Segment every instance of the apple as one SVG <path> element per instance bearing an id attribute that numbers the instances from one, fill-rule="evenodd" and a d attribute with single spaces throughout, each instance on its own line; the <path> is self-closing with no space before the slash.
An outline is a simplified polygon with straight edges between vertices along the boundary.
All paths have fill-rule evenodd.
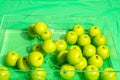
<path id="1" fill-rule="evenodd" d="M 83 33 L 84 35 L 84 29 L 82 25 L 78 24 L 74 25 L 74 26 L 72 30 L 77 33 L 78 36 L 82 35 Z"/>
<path id="2" fill-rule="evenodd" d="M 74 31 L 69 31 L 68 33 L 67 31 L 66 37 L 65 35 L 66 41 L 68 44 L 75 44 L 78 38 L 77 32 L 76 34 Z"/>
<path id="3" fill-rule="evenodd" d="M 101 68 L 102 64 L 103 66 L 103 59 L 98 55 L 94 55 L 90 57 L 89 56 L 88 63 L 90 65 L 95 65 L 98 69 Z"/>
<path id="4" fill-rule="evenodd" d="M 108 67 L 104 69 L 102 73 L 101 71 L 101 77 L 100 75 L 101 79 L 102 80 L 117 80 L 117 76 L 116 73 L 113 68 Z"/>
<path id="5" fill-rule="evenodd" d="M 83 54 L 85 57 L 89 57 L 95 55 L 96 54 L 96 50 L 95 46 L 91 45 L 93 44 L 87 44 L 89 45 L 85 45 L 83 48 Z"/>
<path id="6" fill-rule="evenodd" d="M 50 54 L 54 53 L 56 50 L 56 46 L 54 42 L 50 39 L 48 39 L 44 41 L 42 45 L 43 50 L 47 53 Z"/>
<path id="7" fill-rule="evenodd" d="M 27 57 L 26 56 L 24 57 L 20 57 L 17 62 L 17 67 L 21 70 L 29 70 L 30 68 L 27 62 Z"/>
<path id="8" fill-rule="evenodd" d="M 90 39 L 89 35 L 85 34 L 82 34 L 82 35 L 78 37 L 78 43 L 80 46 L 84 46 L 91 43 L 91 39 Z"/>
<path id="9" fill-rule="evenodd" d="M 76 49 L 80 51 L 82 54 L 82 51 L 80 47 L 76 45 L 71 45 L 73 46 L 70 46 L 69 50 Z"/>
<path id="10" fill-rule="evenodd" d="M 36 24 L 33 24 L 29 26 L 28 31 L 28 35 L 33 38 L 37 36 L 37 35 L 38 34 L 34 33 L 33 28 L 35 25 Z"/>
<path id="11" fill-rule="evenodd" d="M 38 67 L 42 65 L 44 60 L 43 54 L 37 51 L 35 51 L 31 52 L 28 56 L 28 62 L 31 66 L 36 67 Z"/>
<path id="12" fill-rule="evenodd" d="M 33 30 L 36 34 L 40 35 L 46 31 L 47 29 L 47 25 L 43 22 L 38 22 L 34 25 Z"/>
<path id="13" fill-rule="evenodd" d="M 110 51 L 108 47 L 109 46 L 103 45 L 99 46 L 97 48 L 97 54 L 103 58 L 103 59 L 107 59 L 110 55 Z"/>
<path id="14" fill-rule="evenodd" d="M 31 71 L 30 75 L 32 80 L 46 80 L 46 73 L 44 68 L 35 68 Z"/>
<path id="15" fill-rule="evenodd" d="M 10 74 L 9 70 L 5 67 L 4 66 L 0 66 L 0 80 L 9 80 L 10 78 Z"/>
<path id="16" fill-rule="evenodd" d="M 97 67 L 93 65 L 89 65 L 85 68 L 84 77 L 88 80 L 98 80 L 100 75 L 99 71 Z"/>
<path id="17" fill-rule="evenodd" d="M 76 70 L 82 70 L 86 68 L 87 66 L 87 61 L 85 57 L 82 57 L 82 59 L 79 63 L 74 66 Z"/>
<path id="18" fill-rule="evenodd" d="M 6 55 L 5 60 L 6 64 L 9 66 L 15 66 L 19 57 L 19 54 L 18 53 L 14 51 L 11 51 Z"/>
<path id="19" fill-rule="evenodd" d="M 106 37 L 102 34 L 98 34 L 100 35 L 96 35 L 93 39 L 93 44 L 96 46 L 105 45 L 106 43 Z"/>
<path id="20" fill-rule="evenodd" d="M 57 61 L 61 64 L 65 63 L 66 61 L 66 59 L 68 52 L 67 50 L 63 50 L 59 52 L 57 56 Z"/>
<path id="21" fill-rule="evenodd" d="M 75 69 L 72 65 L 68 64 L 64 64 L 60 69 L 60 75 L 63 79 L 67 80 L 71 80 L 75 75 Z"/>
<path id="22" fill-rule="evenodd" d="M 61 51 L 66 49 L 67 48 L 67 44 L 65 40 L 59 39 L 61 40 L 57 40 L 55 41 L 56 49 L 57 51 Z"/>
<path id="23" fill-rule="evenodd" d="M 52 33 L 50 29 L 48 29 L 41 34 L 41 39 L 44 40 L 51 39 L 52 37 Z"/>
<path id="24" fill-rule="evenodd" d="M 75 49 L 71 49 L 73 50 L 69 50 L 67 56 L 67 60 L 69 64 L 74 65 L 78 64 L 82 59 L 82 54 L 79 50 Z"/>
<path id="25" fill-rule="evenodd" d="M 90 37 L 93 37 L 97 35 L 101 34 L 101 31 L 99 27 L 97 26 L 91 26 L 88 31 L 88 35 L 89 33 Z"/>

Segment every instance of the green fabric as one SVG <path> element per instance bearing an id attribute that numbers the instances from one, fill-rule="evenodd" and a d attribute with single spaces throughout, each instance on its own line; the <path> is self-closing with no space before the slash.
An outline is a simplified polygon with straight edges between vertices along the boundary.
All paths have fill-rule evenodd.
<path id="1" fill-rule="evenodd" d="M 0 23 L 2 22 L 3 18 L 3 16 L 8 15 L 33 15 L 50 16 L 93 16 L 106 17 L 108 24 L 110 28 L 111 34 L 113 38 L 114 44 L 116 48 L 117 53 L 119 56 L 119 61 L 120 59 L 120 41 L 119 43 L 120 37 L 120 14 L 120 1 L 118 0 L 86 0 L 57 0 L 59 1 L 53 0 L 0 0 Z M 16 20 L 18 19 L 16 16 Z M 0 35 L 0 37 L 4 37 L 2 36 Z M 0 42 L 1 43 L 1 39 Z M 23 21 L 24 23 L 24 20 Z M 0 48 L 1 50 L 1 47 Z M 1 44 L 0 45 L 1 46 Z"/>

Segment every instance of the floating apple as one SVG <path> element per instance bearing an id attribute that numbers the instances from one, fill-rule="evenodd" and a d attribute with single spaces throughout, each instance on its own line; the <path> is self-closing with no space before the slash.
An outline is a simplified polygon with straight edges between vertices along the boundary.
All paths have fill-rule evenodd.
<path id="1" fill-rule="evenodd" d="M 82 35 L 83 33 L 84 35 L 84 29 L 82 25 L 78 24 L 76 24 L 73 28 L 72 30 L 77 33 L 78 36 Z"/>
<path id="2" fill-rule="evenodd" d="M 10 78 L 10 74 L 9 70 L 5 67 L 4 66 L 0 66 L 0 80 L 9 80 Z"/>
<path id="3" fill-rule="evenodd" d="M 59 39 L 61 40 L 56 40 L 55 42 L 56 46 L 56 50 L 59 51 L 65 50 L 67 48 L 67 44 L 65 40 Z"/>
<path id="4" fill-rule="evenodd" d="M 31 71 L 30 75 L 32 80 L 46 80 L 46 72 L 44 68 L 35 68 Z"/>
<path id="5" fill-rule="evenodd" d="M 91 43 L 91 41 L 90 37 L 86 34 L 82 34 L 82 35 L 78 37 L 78 43 L 80 46 L 84 46 Z"/>
<path id="6" fill-rule="evenodd" d="M 73 50 L 69 50 L 67 56 L 67 60 L 69 64 L 74 65 L 78 64 L 82 59 L 82 54 L 79 50 L 75 49 L 71 49 Z"/>
<path id="7" fill-rule="evenodd" d="M 68 52 L 67 50 L 62 50 L 64 51 L 60 51 L 57 56 L 57 59 L 60 64 L 62 64 L 68 61 L 66 59 Z"/>
<path id="8" fill-rule="evenodd" d="M 101 79 L 102 80 L 117 80 L 117 76 L 116 73 L 113 68 L 108 68 L 110 67 L 106 68 L 102 71 L 104 72 L 101 72 L 101 77 L 100 75 Z"/>
<path id="9" fill-rule="evenodd" d="M 83 54 L 85 57 L 89 57 L 95 55 L 96 53 L 96 48 L 91 44 L 87 44 L 89 45 L 85 45 L 83 48 Z"/>
<path id="10" fill-rule="evenodd" d="M 28 57 L 28 62 L 31 66 L 36 67 L 37 67 L 41 66 L 44 60 L 43 54 L 37 51 L 34 51 L 30 53 Z"/>
<path id="11" fill-rule="evenodd" d="M 5 61 L 8 66 L 15 66 L 19 57 L 19 54 L 17 52 L 13 51 L 12 51 L 8 53 L 5 58 Z"/>
<path id="12" fill-rule="evenodd" d="M 30 68 L 27 62 L 27 57 L 20 57 L 17 62 L 17 67 L 21 70 L 29 70 Z"/>
<path id="13" fill-rule="evenodd" d="M 86 69 L 84 68 L 87 67 L 87 61 L 83 56 L 82 59 L 79 63 L 75 65 L 75 69 L 80 70 Z"/>
<path id="14" fill-rule="evenodd" d="M 35 24 L 33 24 L 29 26 L 28 31 L 28 35 L 33 38 L 37 36 L 37 35 L 33 30 L 33 26 L 34 28 Z"/>
<path id="15" fill-rule="evenodd" d="M 101 68 L 102 64 L 103 66 L 103 59 L 98 55 L 94 55 L 90 57 L 89 56 L 88 63 L 89 65 L 93 65 L 97 67 L 98 69 Z"/>
<path id="16" fill-rule="evenodd" d="M 63 79 L 67 80 L 71 80 L 75 75 L 75 69 L 72 65 L 68 64 L 64 64 L 61 68 L 60 71 L 60 75 Z"/>
<path id="17" fill-rule="evenodd" d="M 100 28 L 97 26 L 91 26 L 88 31 L 88 34 L 92 37 L 93 37 L 100 34 L 101 32 Z"/>
<path id="18" fill-rule="evenodd" d="M 87 80 L 98 80 L 100 74 L 98 68 L 96 66 L 92 65 L 88 65 L 85 69 L 84 76 Z"/>
<path id="19" fill-rule="evenodd" d="M 36 34 L 40 35 L 46 31 L 47 29 L 47 25 L 43 22 L 38 22 L 34 25 L 33 30 Z"/>
<path id="20" fill-rule="evenodd" d="M 66 42 L 69 44 L 75 44 L 78 38 L 77 32 L 76 34 L 74 31 L 69 31 L 66 35 Z"/>
<path id="21" fill-rule="evenodd" d="M 42 47 L 45 52 L 49 54 L 51 54 L 55 52 L 56 50 L 56 46 L 54 42 L 52 40 L 48 39 L 49 40 L 45 40 L 43 43 Z"/>
<path id="22" fill-rule="evenodd" d="M 103 45 L 99 46 L 98 46 L 97 50 L 97 54 L 103 58 L 103 59 L 107 59 L 110 55 L 110 51 L 108 47 L 109 46 Z"/>
<path id="23" fill-rule="evenodd" d="M 48 29 L 41 34 L 41 39 L 44 40 L 51 39 L 52 37 L 52 31 L 49 29 Z"/>
<path id="24" fill-rule="evenodd" d="M 102 34 L 98 34 L 100 35 L 96 35 L 93 39 L 93 44 L 96 46 L 105 45 L 106 43 L 106 37 Z"/>

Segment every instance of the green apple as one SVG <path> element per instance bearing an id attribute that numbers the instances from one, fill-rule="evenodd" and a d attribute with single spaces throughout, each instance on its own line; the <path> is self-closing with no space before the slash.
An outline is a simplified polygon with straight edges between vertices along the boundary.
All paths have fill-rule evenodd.
<path id="1" fill-rule="evenodd" d="M 5 61 L 8 66 L 16 66 L 17 61 L 19 57 L 19 54 L 17 52 L 13 51 L 12 51 L 8 53 L 5 58 Z"/>
<path id="2" fill-rule="evenodd" d="M 96 46 L 105 45 L 106 43 L 106 37 L 102 34 L 100 34 L 96 36 L 93 38 L 93 44 Z"/>
<path id="3" fill-rule="evenodd" d="M 36 34 L 40 35 L 46 31 L 47 29 L 47 25 L 43 22 L 38 22 L 34 25 L 33 30 Z"/>
<path id="4" fill-rule="evenodd" d="M 67 50 L 63 50 L 59 52 L 57 56 L 57 59 L 60 64 L 62 64 L 66 62 L 66 59 L 68 52 Z"/>
<path id="5" fill-rule="evenodd" d="M 84 29 L 82 25 L 78 24 L 74 25 L 74 26 L 72 30 L 77 33 L 78 36 L 82 35 L 83 33 L 84 35 Z"/>
<path id="6" fill-rule="evenodd" d="M 100 75 L 99 71 L 97 67 L 93 65 L 89 65 L 85 68 L 84 77 L 88 80 L 98 80 L 98 79 Z"/>
<path id="7" fill-rule="evenodd" d="M 79 63 L 74 66 L 76 70 L 82 70 L 86 68 L 87 66 L 87 62 L 86 58 L 82 57 L 82 59 Z"/>
<path id="8" fill-rule="evenodd" d="M 83 48 L 83 54 L 85 57 L 89 57 L 95 55 L 96 54 L 96 50 L 95 46 L 91 45 L 93 44 L 87 44 L 89 45 L 85 45 Z"/>
<path id="9" fill-rule="evenodd" d="M 73 50 L 69 50 L 67 56 L 67 60 L 69 64 L 74 65 L 78 64 L 82 59 L 82 54 L 79 50 L 75 49 L 71 49 Z"/>
<path id="10" fill-rule="evenodd" d="M 80 51 L 82 54 L 82 51 L 80 47 L 76 45 L 71 45 L 73 46 L 70 46 L 69 50 L 76 49 Z"/>
<path id="11" fill-rule="evenodd" d="M 20 57 L 17 62 L 17 67 L 21 70 L 29 70 L 30 68 L 27 62 L 27 57 Z"/>
<path id="12" fill-rule="evenodd" d="M 52 40 L 48 39 L 44 41 L 42 45 L 43 50 L 47 53 L 50 54 L 54 53 L 56 50 L 56 46 L 54 42 Z"/>
<path id="13" fill-rule="evenodd" d="M 5 67 L 4 66 L 0 66 L 0 80 L 9 80 L 10 78 L 10 74 L 9 70 Z"/>
<path id="14" fill-rule="evenodd" d="M 91 43 L 91 39 L 90 39 L 89 35 L 85 34 L 82 34 L 82 35 L 78 37 L 78 43 L 80 46 L 84 46 Z"/>
<path id="15" fill-rule="evenodd" d="M 52 37 L 52 31 L 49 29 L 48 29 L 41 34 L 41 39 L 44 40 L 51 39 Z"/>
<path id="16" fill-rule="evenodd" d="M 31 66 L 36 67 L 38 67 L 42 65 L 44 60 L 43 54 L 37 51 L 35 51 L 31 52 L 28 56 L 28 62 Z"/>
<path id="17" fill-rule="evenodd" d="M 101 72 L 101 77 L 100 75 L 101 79 L 102 80 L 117 80 L 117 75 L 113 68 L 108 68 L 110 67 L 106 68 L 102 71 L 104 72 Z"/>
<path id="18" fill-rule="evenodd" d="M 103 58 L 103 59 L 107 59 L 110 55 L 110 51 L 108 47 L 109 46 L 103 45 L 99 46 L 97 48 L 97 54 Z"/>
<path id="19" fill-rule="evenodd" d="M 77 32 L 76 34 L 74 31 L 70 31 L 68 32 L 67 33 L 65 37 L 66 37 L 66 42 L 69 44 L 75 44 L 78 38 Z"/>
<path id="20" fill-rule="evenodd" d="M 98 55 L 94 55 L 90 57 L 89 56 L 88 63 L 90 65 L 95 65 L 98 69 L 101 68 L 102 64 L 103 66 L 103 59 Z"/>
<path id="21" fill-rule="evenodd" d="M 75 69 L 72 65 L 68 64 L 64 64 L 61 68 L 60 71 L 60 75 L 63 79 L 67 80 L 71 80 L 75 75 Z"/>
<path id="22" fill-rule="evenodd" d="M 61 40 L 56 40 L 55 42 L 56 46 L 56 50 L 59 51 L 65 50 L 67 48 L 67 44 L 65 40 L 59 39 Z"/>
<path id="23" fill-rule="evenodd" d="M 46 80 L 46 72 L 44 68 L 35 68 L 31 71 L 30 75 L 32 80 Z"/>
<path id="24" fill-rule="evenodd" d="M 97 35 L 101 34 L 101 31 L 99 27 L 97 26 L 91 26 L 88 31 L 88 34 L 92 37 L 96 36 Z"/>
<path id="25" fill-rule="evenodd" d="M 34 28 L 35 24 L 33 24 L 29 26 L 28 31 L 28 35 L 33 38 L 37 36 L 37 35 L 33 30 L 33 26 Z"/>

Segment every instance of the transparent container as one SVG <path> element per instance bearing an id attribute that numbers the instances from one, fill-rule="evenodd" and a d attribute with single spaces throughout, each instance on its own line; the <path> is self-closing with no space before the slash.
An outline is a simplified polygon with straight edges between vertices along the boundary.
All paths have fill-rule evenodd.
<path id="1" fill-rule="evenodd" d="M 120 80 L 120 62 L 119 64 L 120 59 L 116 51 L 111 34 L 109 29 L 108 22 L 106 17 L 88 16 L 52 16 L 34 15 L 4 15 L 2 19 L 1 25 L 0 28 L 0 66 L 5 66 L 9 69 L 11 74 L 10 79 L 10 80 L 14 80 L 18 79 L 19 80 L 30 80 L 30 77 L 29 73 L 33 70 L 24 71 L 20 70 L 17 68 L 10 67 L 6 65 L 4 59 L 6 55 L 9 51 L 14 51 L 18 52 L 21 57 L 23 56 L 27 56 L 30 53 L 31 49 L 31 48 L 34 44 L 42 42 L 40 40 L 36 38 L 34 39 L 30 39 L 28 36 L 27 32 L 28 26 L 39 21 L 45 22 L 50 29 L 52 30 L 53 34 L 53 40 L 62 39 L 63 39 L 67 31 L 71 30 L 74 25 L 77 24 L 82 24 L 84 27 L 86 31 L 87 31 L 90 26 L 95 25 L 99 26 L 102 31 L 102 33 L 106 36 L 107 40 L 107 45 L 109 46 L 110 50 L 110 57 L 104 61 L 103 65 L 100 69 L 99 71 L 101 72 L 104 68 L 109 67 L 111 67 L 116 71 L 117 75 L 117 80 Z M 55 57 L 55 54 L 50 54 L 52 55 L 46 55 L 45 58 L 44 62 L 41 67 L 44 67 L 46 71 L 47 75 L 47 80 L 62 80 L 62 79 L 59 74 L 60 70 L 57 68 L 60 67 L 56 65 L 57 61 Z M 76 74 L 72 80 L 85 80 L 84 76 L 83 75 L 84 70 L 82 71 L 77 71 L 76 69 Z"/>

